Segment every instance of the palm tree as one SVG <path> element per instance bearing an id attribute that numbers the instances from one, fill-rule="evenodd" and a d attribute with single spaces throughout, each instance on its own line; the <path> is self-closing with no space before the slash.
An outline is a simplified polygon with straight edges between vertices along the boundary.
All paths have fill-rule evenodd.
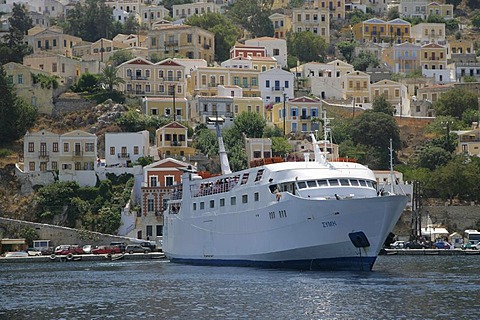
<path id="1" fill-rule="evenodd" d="M 101 79 L 100 80 L 102 84 L 102 85 L 106 86 L 108 92 L 112 92 L 113 91 L 113 87 L 125 82 L 122 78 L 117 76 L 117 70 L 115 66 L 113 65 L 108 65 L 102 69 Z"/>

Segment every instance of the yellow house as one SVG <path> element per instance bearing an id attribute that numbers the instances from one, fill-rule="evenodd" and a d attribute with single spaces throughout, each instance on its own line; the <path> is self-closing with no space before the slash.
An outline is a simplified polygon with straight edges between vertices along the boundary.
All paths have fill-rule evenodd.
<path id="1" fill-rule="evenodd" d="M 441 4 L 437 2 L 432 2 L 427 4 L 427 15 L 431 16 L 434 15 L 442 17 L 446 20 L 453 19 L 453 4 Z"/>
<path id="2" fill-rule="evenodd" d="M 446 69 L 447 63 L 447 47 L 443 46 L 433 43 L 429 44 L 421 46 L 420 60 L 420 64 L 423 69 L 430 70 L 442 70 Z"/>
<path id="3" fill-rule="evenodd" d="M 277 38 L 282 39 L 286 39 L 286 36 L 287 32 L 291 30 L 292 25 L 290 16 L 283 14 L 279 13 L 275 13 L 269 16 L 270 21 L 271 20 L 274 27 L 274 37 Z"/>
<path id="4" fill-rule="evenodd" d="M 405 20 L 399 19 L 395 19 L 387 22 L 377 18 L 373 18 L 357 24 L 352 27 L 352 31 L 356 40 L 364 42 L 372 42 L 377 43 L 381 42 L 400 43 L 407 41 L 411 41 L 411 24 Z"/>
<path id="5" fill-rule="evenodd" d="M 72 55 L 73 47 L 78 44 L 83 43 L 81 38 L 66 34 L 63 33 L 63 30 L 55 26 L 47 28 L 35 27 L 28 30 L 25 38 L 27 42 L 33 49 L 33 53 L 36 53 L 44 51 L 61 54 L 71 58 Z"/>
<path id="6" fill-rule="evenodd" d="M 188 146 L 188 128 L 181 124 L 176 121 L 173 121 L 162 127 L 156 130 L 156 144 L 159 155 L 163 158 L 170 156 L 186 156 L 195 154 L 195 148 Z"/>
<path id="7" fill-rule="evenodd" d="M 277 9 L 286 8 L 290 2 L 290 0 L 273 0 L 273 1 L 271 9 L 273 10 Z"/>
<path id="8" fill-rule="evenodd" d="M 358 71 L 353 72 L 345 75 L 342 85 L 343 95 L 343 99 L 353 99 L 358 106 L 364 103 L 371 103 L 370 94 L 370 75 L 364 72 Z"/>
<path id="9" fill-rule="evenodd" d="M 157 116 L 162 116 L 170 118 L 174 121 L 187 121 L 190 117 L 190 111 L 188 107 L 188 102 L 186 98 L 180 97 L 173 99 L 173 97 L 145 97 L 142 101 L 142 105 L 143 111 L 146 115 Z"/>
<path id="10" fill-rule="evenodd" d="M 245 97 L 261 97 L 258 81 L 259 70 L 238 68 L 216 67 L 199 67 L 191 71 L 191 76 L 188 80 L 188 91 L 190 95 L 214 96 L 218 95 L 218 86 L 223 85 L 228 86 L 232 85 L 241 87 L 243 92 L 242 95 Z"/>
<path id="11" fill-rule="evenodd" d="M 9 79 L 10 83 L 14 84 L 17 96 L 29 104 L 35 107 L 39 113 L 51 114 L 54 106 L 53 101 L 54 94 L 53 93 L 54 89 L 51 87 L 49 88 L 42 86 L 38 79 L 38 75 L 51 76 L 48 72 L 37 70 L 36 69 L 13 62 L 8 62 L 3 67 Z"/>
<path id="12" fill-rule="evenodd" d="M 185 97 L 186 93 L 185 66 L 169 58 L 155 64 L 148 60 L 138 57 L 123 63 L 117 67 L 117 75 L 123 79 L 125 83 L 119 84 L 119 90 L 128 94 L 146 96 L 158 96 Z"/>
<path id="13" fill-rule="evenodd" d="M 261 97 L 234 97 L 233 100 L 233 111 L 234 117 L 239 115 L 240 113 L 245 112 L 253 112 L 258 113 L 264 116 L 264 112 L 263 101 Z"/>
<path id="14" fill-rule="evenodd" d="M 321 111 L 322 105 L 320 99 L 307 97 L 303 96 L 303 97 L 296 98 L 280 103 L 274 105 L 266 111 L 267 115 L 266 116 L 268 122 L 279 128 L 283 129 L 285 133 L 312 132 L 319 129 L 319 123 L 318 119 Z"/>
<path id="15" fill-rule="evenodd" d="M 385 79 L 386 80 L 381 80 L 371 85 L 371 92 L 372 100 L 381 95 L 385 96 L 386 100 L 400 112 L 400 108 L 403 104 L 407 98 L 407 89 L 405 85 L 398 82 L 393 81 Z"/>
<path id="16" fill-rule="evenodd" d="M 313 5 L 321 9 L 322 10 L 328 10 L 330 18 L 331 19 L 345 19 L 345 0 L 314 0 Z"/>
<path id="17" fill-rule="evenodd" d="M 193 59 L 203 59 L 210 63 L 214 63 L 214 34 L 211 32 L 195 26 L 183 25 L 175 25 L 169 24 L 160 26 L 156 29 L 150 30 L 148 33 L 148 40 L 149 57 L 155 55 L 162 59 L 170 57 L 181 56 Z"/>
<path id="18" fill-rule="evenodd" d="M 298 32 L 309 31 L 316 35 L 321 36 L 328 44 L 330 41 L 330 16 L 328 10 L 320 8 L 312 8 L 308 6 L 292 9 L 292 32 Z"/>
<path id="19" fill-rule="evenodd" d="M 450 45 L 450 53 L 453 54 L 470 54 L 475 53 L 475 51 L 472 40 L 462 39 L 457 40 L 453 37 L 449 37 L 448 42 L 449 47 Z"/>
<path id="20" fill-rule="evenodd" d="M 456 154 L 464 153 L 473 156 L 480 156 L 480 128 L 474 128 L 476 129 L 461 131 L 455 131 L 458 136 L 458 143 L 456 149 Z"/>

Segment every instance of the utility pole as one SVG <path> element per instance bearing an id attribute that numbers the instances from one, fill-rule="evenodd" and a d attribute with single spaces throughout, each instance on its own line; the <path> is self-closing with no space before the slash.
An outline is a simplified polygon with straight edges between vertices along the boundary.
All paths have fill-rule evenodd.
<path id="1" fill-rule="evenodd" d="M 283 126 L 284 136 L 286 136 L 286 94 L 284 91 L 283 96 Z"/>

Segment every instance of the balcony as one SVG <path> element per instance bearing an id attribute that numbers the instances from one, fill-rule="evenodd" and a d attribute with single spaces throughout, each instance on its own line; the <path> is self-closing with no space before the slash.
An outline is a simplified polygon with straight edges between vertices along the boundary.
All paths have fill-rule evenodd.
<path id="1" fill-rule="evenodd" d="M 209 48 L 210 50 L 211 46 L 207 44 L 205 44 L 204 43 L 203 48 L 208 50 Z"/>
<path id="2" fill-rule="evenodd" d="M 302 115 L 301 114 L 300 119 L 304 120 L 308 120 L 311 119 L 311 116 L 306 115 Z"/>
<path id="3" fill-rule="evenodd" d="M 177 82 L 182 80 L 182 77 L 162 77 L 164 78 L 160 78 L 164 81 Z"/>
<path id="4" fill-rule="evenodd" d="M 118 159 L 128 159 L 130 158 L 130 154 L 128 153 L 118 153 L 117 155 Z"/>
<path id="5" fill-rule="evenodd" d="M 164 42 L 164 46 L 167 47 L 171 47 L 178 46 L 178 41 L 167 41 L 169 42 Z"/>
<path id="6" fill-rule="evenodd" d="M 181 142 L 179 141 L 171 141 L 171 146 L 182 146 Z"/>
<path id="7" fill-rule="evenodd" d="M 38 154 L 38 158 L 41 159 L 46 159 L 48 162 L 49 156 L 49 152 L 45 151 L 40 151 Z"/>
<path id="8" fill-rule="evenodd" d="M 131 80 L 148 80 L 148 77 L 144 76 L 132 75 L 130 77 Z"/>
<path id="9" fill-rule="evenodd" d="M 76 150 L 72 152 L 72 157 L 82 157 L 83 155 L 83 151 L 79 150 Z"/>
<path id="10" fill-rule="evenodd" d="M 279 92 L 280 91 L 284 91 L 285 88 L 283 87 L 272 87 L 272 89 L 271 87 L 272 91 Z"/>

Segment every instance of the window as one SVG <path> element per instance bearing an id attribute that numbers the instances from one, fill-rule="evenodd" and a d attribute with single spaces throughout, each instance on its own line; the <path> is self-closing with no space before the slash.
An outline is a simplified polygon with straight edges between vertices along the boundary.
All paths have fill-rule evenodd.
<path id="1" fill-rule="evenodd" d="M 205 205 L 204 202 L 200 202 L 200 210 L 204 210 L 205 209 Z"/>
<path id="2" fill-rule="evenodd" d="M 65 152 L 69 152 L 69 143 L 64 143 L 63 146 L 63 151 Z"/>
<path id="3" fill-rule="evenodd" d="M 257 202 L 259 201 L 259 194 L 260 193 L 256 192 L 254 194 L 254 201 Z"/>
<path id="4" fill-rule="evenodd" d="M 35 171 L 35 162 L 29 162 L 29 170 L 31 171 Z"/>
<path id="5" fill-rule="evenodd" d="M 270 86 L 270 80 L 266 80 L 266 88 L 269 88 Z"/>
<path id="6" fill-rule="evenodd" d="M 53 146 L 53 152 L 58 152 L 59 151 L 58 148 L 58 142 L 54 142 L 52 148 Z"/>
<path id="7" fill-rule="evenodd" d="M 115 148 L 116 147 L 112 146 L 110 148 L 110 155 L 115 155 Z"/>
<path id="8" fill-rule="evenodd" d="M 221 198 L 219 202 L 220 203 L 220 207 L 224 207 L 225 205 L 225 198 Z"/>
<path id="9" fill-rule="evenodd" d="M 248 195 L 244 194 L 246 195 L 242 195 L 242 203 L 248 203 Z"/>
<path id="10" fill-rule="evenodd" d="M 147 211 L 149 212 L 153 212 L 154 210 L 154 199 L 148 199 L 147 202 Z"/>
<path id="11" fill-rule="evenodd" d="M 134 146 L 134 153 L 135 155 L 139 154 L 139 147 L 138 146 Z"/>
<path id="12" fill-rule="evenodd" d="M 230 202 L 230 204 L 233 205 L 231 206 L 236 205 L 236 197 L 231 197 Z"/>
<path id="13" fill-rule="evenodd" d="M 214 200 L 210 200 L 209 204 L 210 208 L 214 208 Z"/>
<path id="14" fill-rule="evenodd" d="M 29 142 L 28 145 L 28 152 L 34 152 L 34 144 L 33 142 Z"/>
<path id="15" fill-rule="evenodd" d="M 51 168 L 53 170 L 58 170 L 58 163 L 56 161 L 52 161 Z"/>
<path id="16" fill-rule="evenodd" d="M 94 143 L 85 143 L 85 151 L 88 152 L 94 152 Z"/>
<path id="17" fill-rule="evenodd" d="M 196 211 L 197 209 L 197 203 L 193 203 L 193 210 Z"/>
<path id="18" fill-rule="evenodd" d="M 158 185 L 158 177 L 156 176 L 150 176 L 150 187 L 157 187 Z"/>
<path id="19" fill-rule="evenodd" d="M 193 34 L 187 34 L 187 43 L 192 43 L 193 40 L 191 39 L 193 38 L 192 35 Z"/>

